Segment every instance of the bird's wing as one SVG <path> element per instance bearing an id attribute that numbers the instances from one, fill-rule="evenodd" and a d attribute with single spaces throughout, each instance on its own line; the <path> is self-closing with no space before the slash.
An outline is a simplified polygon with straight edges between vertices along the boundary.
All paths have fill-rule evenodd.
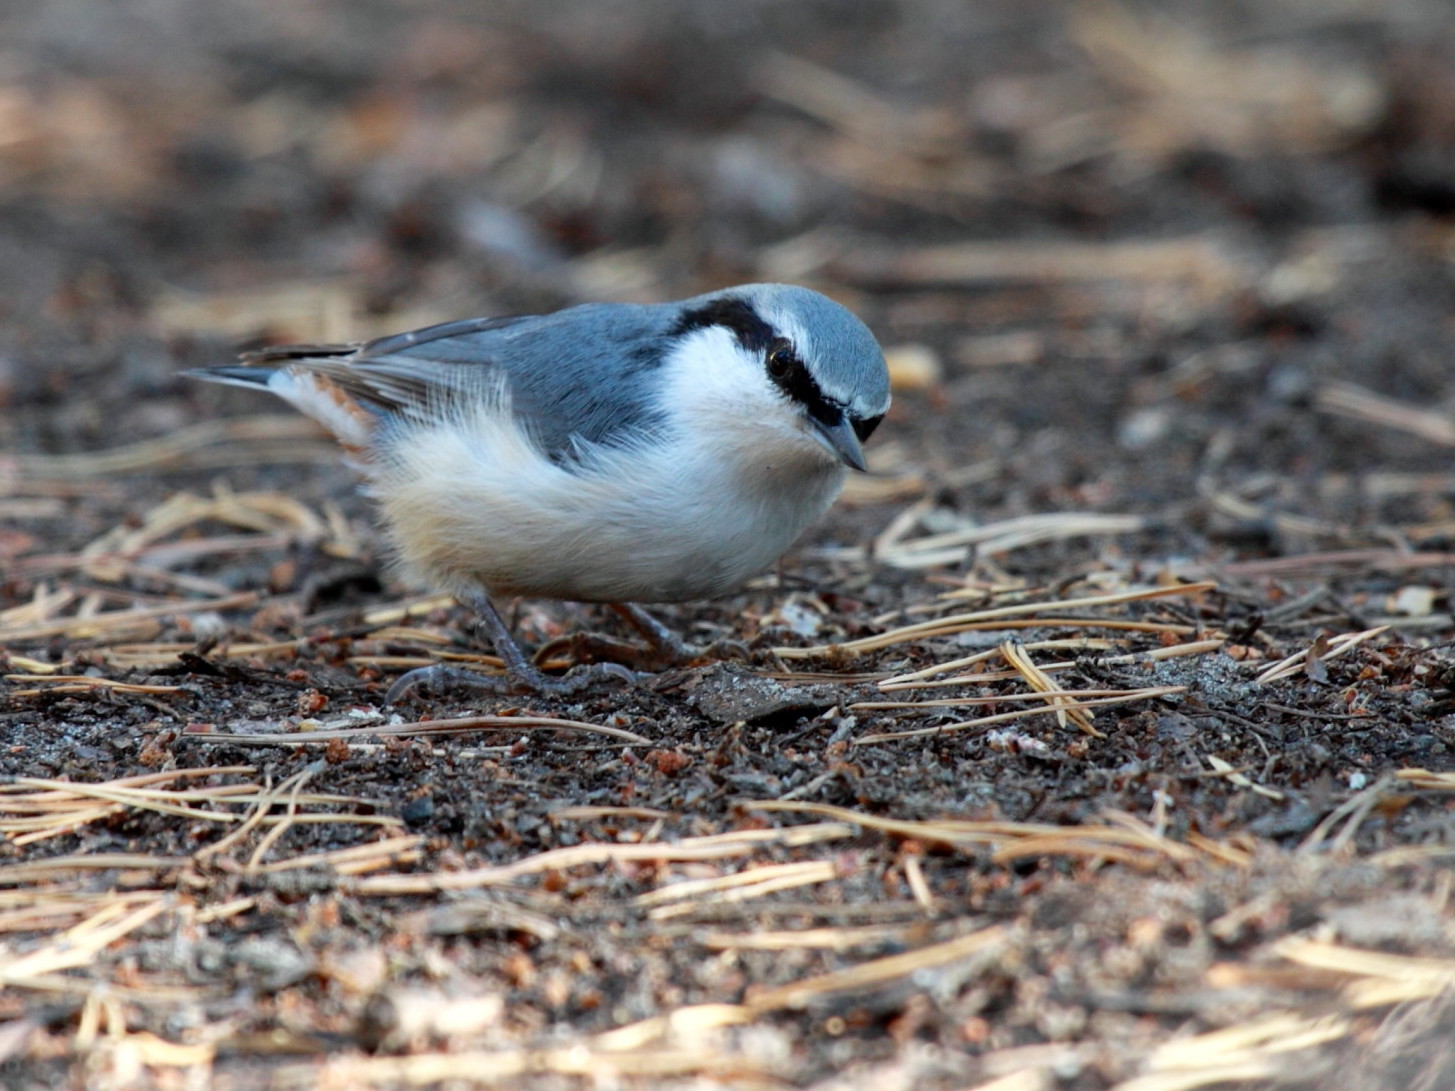
<path id="1" fill-rule="evenodd" d="M 265 384 L 269 374 L 281 370 L 295 376 L 307 375 L 327 380 L 335 390 L 377 413 L 414 416 L 428 411 L 444 395 L 450 395 L 488 382 L 502 371 L 497 361 L 487 354 L 464 355 L 448 350 L 451 341 L 529 321 L 534 316 L 514 316 L 455 321 L 384 337 L 368 342 L 345 344 L 299 344 L 272 346 L 243 354 L 241 365 L 204 371 L 203 377 L 243 383 Z"/>
<path id="2" fill-rule="evenodd" d="M 547 315 L 480 318 L 446 323 L 358 344 L 277 346 L 244 355 L 242 365 L 196 371 L 199 378 L 248 386 L 264 386 L 323 423 L 351 448 L 365 448 L 381 422 L 425 423 L 465 400 L 505 398 L 513 415 L 552 459 L 569 462 L 584 443 L 610 443 L 638 435 L 661 423 L 649 377 L 659 363 L 664 319 L 654 308 L 596 304 Z"/>

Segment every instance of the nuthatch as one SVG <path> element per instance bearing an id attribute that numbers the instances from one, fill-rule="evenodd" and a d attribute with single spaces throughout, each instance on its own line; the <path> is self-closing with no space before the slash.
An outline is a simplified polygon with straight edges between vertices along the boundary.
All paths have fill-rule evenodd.
<path id="1" fill-rule="evenodd" d="M 546 677 L 520 650 L 490 600 L 505 595 L 612 603 L 659 648 L 682 648 L 662 625 L 628 604 L 709 598 L 727 593 L 775 561 L 839 493 L 847 469 L 865 470 L 862 446 L 890 406 L 889 379 L 882 352 L 868 328 L 842 306 L 807 288 L 752 283 L 665 305 L 585 304 L 547 315 L 460 320 L 355 345 L 277 347 L 250 355 L 242 365 L 192 371 L 199 378 L 271 391 L 333 431 L 367 482 L 403 573 L 448 590 L 475 609 L 517 688 L 563 694 L 604 676 L 633 677 L 617 663 L 579 667 L 566 678 Z M 421 684 L 462 681 L 458 671 L 428 667 L 405 675 L 390 690 L 391 701 Z"/>

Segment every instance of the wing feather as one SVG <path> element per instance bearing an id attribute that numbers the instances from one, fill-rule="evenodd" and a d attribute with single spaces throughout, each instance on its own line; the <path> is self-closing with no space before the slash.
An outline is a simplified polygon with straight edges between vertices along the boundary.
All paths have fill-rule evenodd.
<path id="1" fill-rule="evenodd" d="M 372 420 L 371 434 L 396 422 L 427 423 L 466 399 L 500 399 L 554 461 L 574 462 L 584 445 L 621 442 L 659 425 L 663 419 L 651 378 L 661 363 L 673 312 L 660 306 L 589 304 L 546 315 L 478 318 L 445 323 L 357 344 L 276 346 L 244 354 L 242 365 L 194 371 L 199 378 L 248 386 L 264 386 L 326 425 L 351 446 L 357 446 L 363 421 Z"/>

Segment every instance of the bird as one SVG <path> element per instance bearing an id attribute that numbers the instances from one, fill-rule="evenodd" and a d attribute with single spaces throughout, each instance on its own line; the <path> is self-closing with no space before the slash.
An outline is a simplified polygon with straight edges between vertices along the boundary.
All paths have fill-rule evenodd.
<path id="1" fill-rule="evenodd" d="M 502 680 L 438 665 L 407 672 L 385 694 L 392 705 L 419 688 L 437 692 L 461 685 L 565 696 L 606 679 L 633 681 L 638 676 L 618 661 L 578 665 L 565 676 L 545 675 L 519 646 L 494 604 L 506 596 L 608 603 L 668 661 L 692 650 L 637 604 L 720 598 L 774 563 L 836 499 L 850 471 L 867 471 L 863 447 L 890 407 L 890 381 L 883 353 L 871 330 L 845 307 L 812 289 L 786 284 L 754 282 L 670 303 L 586 303 L 543 314 L 463 319 L 353 344 L 275 346 L 244 354 L 238 364 L 190 370 L 190 377 L 268 391 L 332 431 L 374 502 L 396 567 L 405 578 L 447 591 L 472 609 L 507 671 Z"/>

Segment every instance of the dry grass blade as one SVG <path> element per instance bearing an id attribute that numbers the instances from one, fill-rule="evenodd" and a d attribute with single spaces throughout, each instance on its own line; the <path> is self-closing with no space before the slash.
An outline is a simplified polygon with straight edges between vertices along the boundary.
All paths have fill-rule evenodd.
<path id="1" fill-rule="evenodd" d="M 169 584 L 178 591 L 221 597 L 229 592 L 229 586 L 213 579 L 171 570 L 178 566 L 224 556 L 286 549 L 298 545 L 300 535 L 290 532 L 187 537 L 161 542 L 141 548 L 131 554 L 111 553 L 98 555 L 81 552 L 25 557 L 15 563 L 14 570 L 18 576 L 37 579 L 79 569 L 88 579 L 111 583 L 134 581 Z M 324 546 L 326 552 L 339 553 L 337 546 Z"/>
<path id="2" fill-rule="evenodd" d="M 96 798 L 124 804 L 130 807 L 189 818 L 231 822 L 239 818 L 237 813 L 194 806 L 200 803 L 234 803 L 253 804 L 272 800 L 272 796 L 251 785 L 231 785 L 208 789 L 166 790 L 145 790 L 126 787 L 110 782 L 95 785 L 35 778 L 16 778 L 14 786 L 49 789 L 47 794 L 58 796 L 70 794 L 78 798 Z M 354 797 L 329 794 L 317 794 L 306 797 L 306 802 L 319 805 L 351 803 L 379 806 L 378 802 Z"/>
<path id="3" fill-rule="evenodd" d="M 228 444 L 250 444 L 260 454 L 274 453 L 270 461 L 293 461 L 300 450 L 321 457 L 337 458 L 336 444 L 322 441 L 323 433 L 316 423 L 297 415 L 274 414 L 227 420 L 214 420 L 181 429 L 171 435 L 98 452 L 69 455 L 19 455 L 14 460 L 23 478 L 93 479 L 97 477 L 199 464 L 191 456 L 210 447 Z M 287 448 L 288 458 L 281 458 L 277 446 L 288 441 L 317 441 Z M 207 461 L 206 465 L 232 465 L 231 456 L 225 461 Z"/>
<path id="4" fill-rule="evenodd" d="M 1187 831 L 1187 844 L 1200 851 L 1219 863 L 1245 870 L 1252 866 L 1255 857 L 1251 852 L 1221 842 L 1217 842 L 1195 831 Z"/>
<path id="5" fill-rule="evenodd" d="M 852 710 L 881 711 L 913 709 L 971 707 L 1003 703 L 1036 702 L 1065 698 L 1080 702 L 1084 699 L 1133 697 L 1145 694 L 1146 690 L 1104 689 L 1070 690 L 1053 689 L 1040 691 L 946 698 L 930 698 L 922 700 L 874 701 L 855 702 L 848 706 Z M 1006 680 L 1023 677 L 1020 673 L 1006 671 L 976 676 L 965 681 L 977 683 Z"/>
<path id="6" fill-rule="evenodd" d="M 294 820 L 295 809 L 291 807 L 289 813 L 283 816 L 271 815 L 272 808 L 286 796 L 291 796 L 295 802 L 302 784 L 318 772 L 320 763 L 314 762 L 293 774 L 275 786 L 263 790 L 255 796 L 251 810 L 244 816 L 237 827 L 219 840 L 201 848 L 194 853 L 193 859 L 199 862 L 212 856 L 221 854 L 239 844 L 272 817 L 274 824 L 282 823 L 290 826 Z M 255 854 L 250 864 L 255 867 L 260 857 Z M 266 838 L 260 848 L 264 848 L 272 842 Z"/>
<path id="7" fill-rule="evenodd" d="M 171 857 L 117 853 L 93 853 L 57 857 L 0 867 L 0 887 L 21 886 L 39 881 L 51 881 L 68 873 L 92 871 L 120 870 L 133 871 L 169 871 L 180 870 L 193 862 L 191 857 Z"/>
<path id="8" fill-rule="evenodd" d="M 771 650 L 780 658 L 791 660 L 825 657 L 831 659 L 854 657 L 903 643 L 912 643 L 973 632 L 1050 628 L 1066 630 L 1090 629 L 1186 636 L 1196 633 L 1195 627 L 1186 625 L 1113 619 L 1051 615 L 994 621 L 967 621 L 963 615 L 934 622 L 926 622 L 900 627 L 875 636 L 862 638 L 840 644 L 818 645 L 805 648 L 778 647 Z"/>
<path id="9" fill-rule="evenodd" d="M 1129 603 L 1199 595 L 1216 590 L 1218 585 L 1212 579 L 1196 582 L 1149 588 L 1049 602 L 1025 602 L 983 611 L 978 616 L 983 619 L 1014 616 L 1036 612 L 1051 607 L 1058 609 L 1085 609 L 1098 607 L 1124 605 Z M 957 600 L 979 596 L 982 592 L 970 589 L 956 589 L 939 596 L 945 600 Z"/>
<path id="10" fill-rule="evenodd" d="M 369 1058 L 345 1057 L 322 1064 L 286 1067 L 276 1072 L 280 1087 L 358 1087 L 382 1084 L 415 1087 L 458 1081 L 468 1084 L 517 1084 L 523 1077 L 545 1075 L 588 1077 L 596 1081 L 636 1077 L 649 1078 L 708 1074 L 727 1069 L 738 1075 L 755 1070 L 755 1064 L 739 1054 L 724 1054 L 706 1047 L 640 1049 L 620 1052 L 594 1048 L 589 1041 L 555 1049 L 420 1053 L 405 1057 Z"/>
<path id="11" fill-rule="evenodd" d="M 909 888 L 912 896 L 924 911 L 927 917 L 933 917 L 938 913 L 939 905 L 924 874 L 923 868 L 918 857 L 913 855 L 908 855 L 903 858 L 902 869 L 905 881 Z"/>
<path id="12" fill-rule="evenodd" d="M 1340 634 L 1327 639 L 1327 650 L 1320 652 L 1317 645 L 1303 652 L 1296 653 L 1266 667 L 1257 675 L 1255 681 L 1263 685 L 1298 673 L 1313 659 L 1323 662 L 1327 662 L 1352 650 L 1361 644 L 1389 630 L 1390 626 L 1383 625 L 1358 632 Z"/>
<path id="13" fill-rule="evenodd" d="M 989 524 L 910 539 L 899 537 L 886 540 L 884 536 L 874 545 L 873 560 L 902 569 L 919 569 L 961 562 L 972 548 L 980 554 L 997 555 L 1039 544 L 1070 539 L 1134 533 L 1146 528 L 1151 520 L 1143 516 L 1072 512 L 1061 512 L 1019 517 Z M 855 559 L 836 551 L 834 559 Z"/>
<path id="14" fill-rule="evenodd" d="M 896 925 L 881 925 L 827 927 L 784 931 L 737 933 L 707 933 L 696 937 L 697 941 L 707 948 L 715 950 L 789 950 L 812 949 L 845 950 L 860 946 L 904 941 L 914 929 L 925 927 L 921 925 Z"/>
<path id="15" fill-rule="evenodd" d="M 853 836 L 854 827 L 846 823 L 818 823 L 800 835 L 794 830 L 748 830 L 684 839 L 678 842 L 618 843 L 594 842 L 548 850 L 507 864 L 454 872 L 440 872 L 428 875 L 384 875 L 361 880 L 349 887 L 354 894 L 373 896 L 394 896 L 468 890 L 504 885 L 532 875 L 582 866 L 625 863 L 637 861 L 669 862 L 714 860 L 749 854 L 759 847 L 775 843 L 790 847 Z"/>
<path id="16" fill-rule="evenodd" d="M 203 600 L 182 600 L 151 606 L 108 612 L 87 617 L 72 617 L 33 624 L 0 628 L 0 640 L 12 642 L 29 641 L 58 636 L 73 640 L 85 640 L 129 629 L 138 623 L 205 611 L 222 611 L 250 606 L 261 600 L 257 592 L 244 592 L 221 597 Z"/>
<path id="17" fill-rule="evenodd" d="M 600 818 L 615 818 L 620 817 L 644 819 L 649 821 L 664 820 L 672 817 L 672 812 L 648 807 L 605 805 L 569 805 L 551 811 L 550 816 L 553 821 L 588 821 Z"/>
<path id="18" fill-rule="evenodd" d="M 1007 933 L 1002 926 L 993 926 L 954 939 L 901 954 L 892 955 L 764 991 L 751 997 L 745 1006 L 755 1014 L 784 1009 L 793 1010 L 801 1009 L 822 998 L 841 992 L 858 991 L 881 987 L 907 977 L 940 968 L 955 962 L 983 955 L 994 950 L 1006 939 Z"/>
<path id="19" fill-rule="evenodd" d="M 708 845 L 780 845 L 791 848 L 799 848 L 854 837 L 859 831 L 852 822 L 830 821 L 778 829 L 752 829 L 734 830 L 690 839 L 693 844 Z"/>
<path id="20" fill-rule="evenodd" d="M 1208 754 L 1203 757 L 1211 767 L 1215 775 L 1223 777 L 1239 787 L 1252 791 L 1267 798 L 1278 801 L 1286 798 L 1283 792 L 1257 784 L 1232 765 L 1216 755 Z"/>
<path id="21" fill-rule="evenodd" d="M 650 919 L 661 920 L 689 914 L 700 907 L 704 897 L 714 906 L 745 901 L 777 892 L 834 880 L 839 875 L 836 866 L 830 861 L 804 861 L 778 865 L 765 865 L 734 874 L 707 879 L 689 880 L 667 885 L 639 896 L 628 903 L 637 908 L 653 907 L 648 915 Z"/>
<path id="22" fill-rule="evenodd" d="M 10 666 L 35 676 L 47 678 L 61 670 L 61 665 L 49 663 L 13 653 L 6 653 L 6 661 Z"/>
<path id="23" fill-rule="evenodd" d="M 811 814 L 851 823 L 897 837 L 960 848 L 990 846 L 997 863 L 1034 855 L 1065 855 L 1113 859 L 1139 866 L 1152 865 L 1158 857 L 1185 864 L 1202 859 L 1197 850 L 1166 838 L 1132 817 L 1119 813 L 1107 816 L 1115 821 L 1105 825 L 1059 826 L 1049 824 L 956 820 L 911 821 L 869 815 L 826 804 L 779 800 L 744 803 L 747 810 Z"/>
<path id="24" fill-rule="evenodd" d="M 203 909 L 193 909 L 190 919 L 199 925 L 225 920 L 231 917 L 255 909 L 259 898 L 248 896 L 209 906 Z"/>
<path id="25" fill-rule="evenodd" d="M 186 734 L 208 741 L 236 745 L 297 747 L 338 741 L 351 742 L 382 737 L 417 736 L 487 730 L 554 730 L 603 735 L 626 744 L 650 744 L 650 739 L 624 729 L 578 721 L 527 715 L 514 716 L 473 716 L 442 720 L 421 721 L 399 724 L 383 724 L 352 728 L 255 735 L 247 735 L 213 731 L 205 727 L 189 728 Z"/>
<path id="26" fill-rule="evenodd" d="M 1401 572 L 1433 567 L 1442 568 L 1455 564 L 1455 552 L 1410 552 L 1386 548 L 1371 548 L 1316 552 L 1271 558 L 1264 558 L 1220 564 L 1215 567 L 1220 574 L 1238 579 L 1266 577 L 1297 578 L 1310 578 L 1334 569 L 1362 570 L 1369 569 L 1384 572 Z"/>
<path id="27" fill-rule="evenodd" d="M 179 653 L 193 651 L 196 643 L 150 643 L 110 645 L 103 650 L 106 660 L 115 667 L 139 669 L 174 665 Z M 358 666 L 415 667 L 442 660 L 502 667 L 502 661 L 494 655 L 432 652 L 415 656 L 350 655 L 344 662 Z M 234 642 L 220 644 L 208 653 L 210 659 L 262 659 L 281 656 L 294 656 L 309 638 L 265 642 Z M 429 630 L 386 624 L 366 634 L 365 640 L 414 643 L 435 647 L 450 644 L 450 637 Z M 401 618 L 446 608 L 455 601 L 449 596 L 434 596 L 378 611 L 366 616 L 366 623 L 375 624 L 382 618 Z M 33 673 L 41 673 L 47 665 L 28 659 L 23 665 Z M 11 664 L 22 665 L 21 660 L 12 655 Z"/>
<path id="28" fill-rule="evenodd" d="M 923 821 L 897 819 L 867 814 L 828 804 L 778 800 L 744 802 L 743 807 L 750 811 L 816 815 L 860 827 L 935 844 L 958 846 L 997 843 L 1001 840 L 1027 835 L 1055 833 L 1063 828 L 1049 824 L 953 820 Z"/>
<path id="29" fill-rule="evenodd" d="M 79 595 L 74 589 L 67 587 L 52 588 L 43 581 L 35 586 L 29 601 L 0 611 L 0 635 L 50 620 L 78 599 Z"/>
<path id="30" fill-rule="evenodd" d="M 1337 538 L 1347 533 L 1347 528 L 1336 522 L 1297 515 L 1284 511 L 1267 512 L 1264 502 L 1251 500 L 1233 490 L 1227 489 L 1209 492 L 1205 500 L 1214 511 L 1234 519 L 1245 520 L 1267 519 L 1281 533 L 1300 538 Z"/>
<path id="31" fill-rule="evenodd" d="M 44 946 L 21 956 L 0 960 L 0 983 L 13 984 L 26 979 L 86 965 L 108 946 L 160 915 L 170 904 L 168 900 L 155 900 L 128 912 L 125 901 L 109 905 L 55 938 Z"/>
<path id="32" fill-rule="evenodd" d="M 1251 159 L 1273 147 L 1283 154 L 1303 154 L 1343 147 L 1380 118 L 1383 97 L 1370 74 L 1361 65 L 1321 65 L 1295 51 L 1262 52 L 1248 43 L 1211 37 L 1171 18 L 1156 18 L 1163 12 L 1118 5 L 1089 5 L 1076 7 L 1069 31 L 1103 77 L 1121 87 L 1130 99 L 1119 128 L 1119 152 L 1169 157 L 1192 144 Z M 1356 227 L 1322 229 L 1337 232 L 1358 232 Z"/>
<path id="33" fill-rule="evenodd" d="M 877 687 L 886 692 L 935 685 L 975 684 L 987 678 L 982 674 L 970 675 L 955 679 L 932 681 L 938 675 L 971 667 L 993 659 L 999 655 L 999 649 L 992 648 L 959 658 L 890 677 L 879 682 Z M 1041 651 L 1048 650 L 1084 652 L 1104 651 L 1125 645 L 1125 640 L 1078 637 L 1025 642 L 1022 647 L 1029 651 Z"/>
<path id="34" fill-rule="evenodd" d="M 298 820 L 304 785 L 321 770 L 321 763 L 312 763 L 284 782 L 264 800 L 260 800 L 250 817 L 265 823 L 270 816 L 264 813 L 269 805 L 282 801 L 286 792 L 285 814 L 272 823 L 272 828 L 262 837 L 249 858 L 244 870 L 249 874 L 256 874 L 264 858 Z"/>
<path id="35" fill-rule="evenodd" d="M 20 674 L 3 675 L 5 680 L 18 683 L 41 682 L 41 686 L 10 691 L 10 697 L 30 697 L 48 693 L 76 693 L 99 689 L 106 689 L 116 693 L 128 694 L 164 695 L 183 691 L 182 687 L 121 682 L 117 680 L 80 675 Z"/>
<path id="36" fill-rule="evenodd" d="M 1310 1018 L 1293 1014 L 1279 1014 L 1263 1019 L 1167 1043 L 1154 1050 L 1143 1063 L 1146 1074 L 1115 1085 L 1112 1091 L 1178 1091 L 1269 1076 L 1277 1070 L 1277 1063 L 1283 1055 L 1313 1048 L 1348 1035 L 1353 1026 L 1341 1016 Z"/>
<path id="37" fill-rule="evenodd" d="M 30 886 L 0 894 L 0 932 L 35 932 L 56 930 L 74 924 L 77 920 L 116 906 L 137 905 L 154 902 L 167 897 L 167 892 L 151 889 L 124 891 L 113 890 L 89 891 L 47 883 Z"/>
<path id="38" fill-rule="evenodd" d="M 1012 641 L 1005 641 L 1000 646 L 999 650 L 1006 663 L 1020 674 L 1032 689 L 1042 694 L 1056 713 L 1058 723 L 1062 728 L 1066 727 L 1068 719 L 1072 720 L 1083 733 L 1099 738 L 1105 736 L 1091 723 L 1094 713 L 1072 699 L 1062 695 L 1053 681 L 1039 669 L 1021 647 Z"/>
<path id="39" fill-rule="evenodd" d="M 760 992 L 741 1004 L 703 1004 L 684 1007 L 665 1015 L 642 1020 L 596 1036 L 593 1043 L 610 1050 L 638 1050 L 662 1039 L 683 1038 L 694 1039 L 713 1029 L 743 1024 L 773 1011 L 801 1009 L 837 993 L 872 990 L 967 960 L 986 957 L 994 953 L 1007 938 L 1006 928 L 995 926 L 903 953 L 884 957 Z"/>
<path id="40" fill-rule="evenodd" d="M 612 1050 L 636 1050 L 662 1040 L 698 1036 L 725 1027 L 740 1025 L 753 1019 L 754 1013 L 745 1005 L 732 1003 L 704 1003 L 677 1008 L 663 1015 L 651 1017 L 596 1035 L 593 1041 L 602 1048 Z"/>
<path id="41" fill-rule="evenodd" d="M 1344 989 L 1345 999 L 1356 1009 L 1366 1009 L 1428 998 L 1455 988 L 1455 960 L 1406 956 L 1356 948 L 1299 937 L 1288 937 L 1276 944 L 1274 950 L 1277 955 L 1302 966 L 1342 974 L 1354 978 Z"/>
<path id="42" fill-rule="evenodd" d="M 1432 791 L 1455 792 L 1455 772 L 1437 773 L 1421 768 L 1409 768 L 1395 771 L 1393 775 L 1394 779 L 1416 789 Z"/>
<path id="43" fill-rule="evenodd" d="M 120 1069 L 145 1066 L 152 1068 L 196 1068 L 211 1065 L 217 1049 L 212 1043 L 187 1044 L 170 1042 L 149 1032 L 127 1033 L 105 1040 L 98 1052 L 103 1056 L 109 1056 L 113 1066 Z"/>
<path id="44" fill-rule="evenodd" d="M 170 642 L 109 644 L 96 652 L 112 667 L 119 670 L 153 670 L 177 665 L 179 653 L 196 651 L 196 641 L 188 643 Z M 235 659 L 260 660 L 280 656 L 293 656 L 307 638 L 270 642 L 241 642 L 220 644 L 208 652 L 207 657 L 211 662 Z"/>
<path id="45" fill-rule="evenodd" d="M 248 874 L 277 874 L 298 869 L 325 868 L 338 875 L 358 875 L 384 867 L 416 863 L 421 859 L 426 839 L 418 835 L 404 835 L 362 845 L 324 852 L 310 853 L 271 863 L 250 865 Z"/>
<path id="46" fill-rule="evenodd" d="M 76 792 L 77 785 L 68 781 L 46 781 L 25 778 L 0 786 L 0 831 L 18 846 L 66 833 L 88 823 L 120 812 L 125 805 L 114 799 L 102 801 L 99 805 L 83 791 Z M 183 778 L 252 773 L 252 767 L 236 766 L 172 771 L 134 776 L 108 782 L 108 788 L 121 791 L 143 791 L 149 786 Z"/>
<path id="47" fill-rule="evenodd" d="M 1315 406 L 1320 410 L 1399 430 L 1443 446 L 1455 446 L 1455 422 L 1444 412 L 1424 409 L 1388 398 L 1348 382 L 1334 381 L 1324 385 L 1315 395 Z"/>
<path id="48" fill-rule="evenodd" d="M 26 844 L 73 831 L 83 825 L 129 810 L 148 811 L 193 821 L 273 825 L 279 827 L 298 822 L 400 826 L 400 819 L 389 815 L 318 812 L 280 816 L 265 813 L 275 800 L 274 794 L 251 784 L 222 784 L 176 790 L 145 786 L 180 777 L 214 776 L 223 773 L 254 772 L 249 766 L 176 771 L 95 784 L 18 777 L 0 793 L 0 816 L 0 828 L 15 844 Z M 342 795 L 315 793 L 297 797 L 297 804 L 308 807 L 347 806 L 379 807 L 378 802 Z M 226 807 L 253 807 L 251 819 L 241 811 Z"/>
<path id="49" fill-rule="evenodd" d="M 885 692 L 921 688 L 945 687 L 1007 680 L 1011 672 L 988 672 L 937 679 L 933 676 L 949 670 L 959 670 L 994 658 L 1000 654 L 998 648 L 883 680 L 878 687 Z M 1219 638 L 1178 644 L 1112 656 L 1095 656 L 1097 665 L 1132 665 L 1205 654 L 1221 649 L 1226 642 Z M 1093 652 L 1122 642 L 1076 638 L 1028 642 L 1019 646 L 1026 651 L 1070 649 Z M 1074 659 L 1037 664 L 1040 670 L 1047 673 L 1070 669 L 1078 665 Z"/>
<path id="50" fill-rule="evenodd" d="M 1065 611 L 1124 604 L 1135 601 L 1202 593 L 1216 588 L 1215 582 L 1205 582 L 1110 595 L 1092 596 L 1053 602 L 1032 602 L 948 616 L 897 628 L 878 635 L 833 645 L 818 645 L 805 648 L 774 648 L 774 654 L 786 659 L 853 656 L 908 642 L 952 635 L 962 632 L 998 628 L 1056 626 L 1099 627 L 1134 631 L 1165 632 L 1192 635 L 1195 631 L 1191 626 L 1162 624 L 1111 619 L 1054 617 L 1044 616 L 1047 611 Z"/>
<path id="51" fill-rule="evenodd" d="M 234 493 L 219 486 L 211 498 L 180 491 L 145 513 L 136 527 L 126 523 L 111 529 L 81 550 L 85 573 L 95 580 L 114 581 L 124 577 L 132 564 L 146 555 L 153 563 L 165 563 L 173 558 L 152 556 L 148 551 L 163 539 L 203 523 L 220 523 L 259 535 L 272 536 L 276 544 L 313 543 L 334 556 L 355 557 L 359 549 L 342 518 L 330 519 L 311 510 L 295 498 L 276 492 Z M 185 555 L 193 554 L 193 546 L 183 545 Z M 217 546 L 211 542 L 202 547 L 212 552 Z"/>
<path id="52" fill-rule="evenodd" d="M 447 609 L 456 603 L 454 596 L 446 594 L 435 594 L 414 597 L 401 602 L 375 609 L 365 613 L 363 619 L 364 624 L 374 628 L 394 625 L 411 617 L 425 616 L 439 610 Z"/>
<path id="53" fill-rule="evenodd" d="M 133 986 L 124 985 L 115 980 L 99 983 L 94 977 L 64 972 L 30 976 L 16 976 L 12 982 L 12 986 L 58 997 L 75 998 L 85 1004 L 101 996 L 106 999 L 117 1017 L 112 1025 L 116 1033 L 120 1033 L 124 1024 L 122 1003 L 144 1004 L 148 1006 L 196 1004 L 204 990 L 190 986 L 149 984 Z"/>
<path id="54" fill-rule="evenodd" d="M 891 732 L 884 732 L 861 736 L 850 741 L 852 746 L 866 746 L 907 739 L 979 729 L 997 724 L 1055 713 L 1055 708 L 1037 709 L 1033 708 L 1016 710 L 970 720 Z M 1078 702 L 1078 707 L 1085 709 L 1126 704 L 1187 692 L 1188 686 L 1160 686 L 1129 692 L 1122 696 L 1091 698 Z M 936 702 L 925 702 L 932 708 Z"/>
<path id="55" fill-rule="evenodd" d="M 1049 1091 L 1058 1082 L 1054 1074 L 1054 1066 L 1049 1064 L 1042 1067 L 1029 1067 L 974 1086 L 967 1091 Z"/>

